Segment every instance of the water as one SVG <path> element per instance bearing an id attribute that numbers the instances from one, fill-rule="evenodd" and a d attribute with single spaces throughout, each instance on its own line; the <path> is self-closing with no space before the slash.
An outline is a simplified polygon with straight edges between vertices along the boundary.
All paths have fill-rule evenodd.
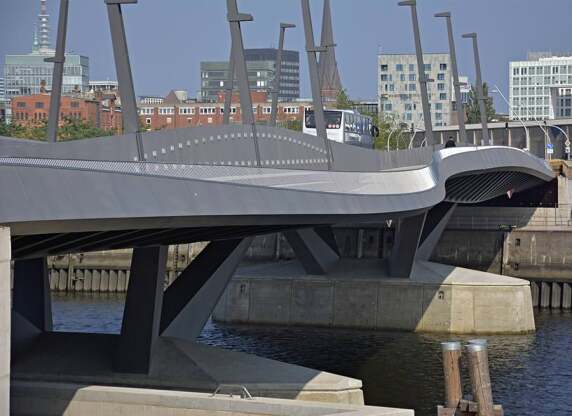
<path id="1" fill-rule="evenodd" d="M 363 380 L 366 404 L 413 408 L 418 416 L 435 416 L 437 405 L 443 401 L 443 385 L 439 343 L 450 338 L 446 336 L 383 331 L 332 330 L 326 329 L 229 326 L 209 322 L 201 335 L 200 341 L 210 345 L 230 349 L 357 378 Z M 489 355 L 495 402 L 503 405 L 506 415 L 572 415 L 572 361 L 569 357 L 572 346 L 572 312 L 538 311 L 536 315 L 537 333 L 528 335 L 510 336 L 486 336 L 490 343 Z M 120 332 L 124 296 L 113 294 L 81 294 L 77 295 L 53 295 L 54 329 L 61 331 L 102 332 L 115 333 Z"/>

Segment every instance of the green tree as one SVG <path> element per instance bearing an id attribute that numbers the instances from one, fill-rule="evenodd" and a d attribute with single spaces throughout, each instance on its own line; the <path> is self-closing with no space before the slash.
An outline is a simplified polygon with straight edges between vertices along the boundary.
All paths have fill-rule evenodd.
<path id="1" fill-rule="evenodd" d="M 296 131 L 301 132 L 303 129 L 303 125 L 301 120 L 288 120 L 288 121 L 281 123 L 282 127 L 287 129 Z"/>
<path id="2" fill-rule="evenodd" d="M 346 90 L 344 89 L 343 89 L 338 92 L 336 99 L 336 103 L 335 105 L 337 109 L 344 110 L 351 109 L 354 107 L 354 103 L 349 97 Z"/>
<path id="3" fill-rule="evenodd" d="M 466 106 L 467 120 L 468 124 L 476 124 L 481 122 L 481 116 L 479 103 L 477 90 L 475 86 L 471 86 L 468 96 L 468 101 Z M 483 83 L 483 93 L 485 98 L 486 98 L 485 102 L 487 117 L 487 121 L 492 121 L 496 116 L 496 112 L 491 97 L 489 97 L 489 89 L 487 83 Z"/>
<path id="4" fill-rule="evenodd" d="M 63 141 L 90 138 L 94 137 L 111 136 L 116 133 L 111 130 L 107 130 L 95 127 L 93 123 L 74 118 L 65 118 L 62 125 L 58 128 L 58 140 Z M 0 135 L 10 137 L 23 138 L 37 140 L 47 140 L 47 121 L 42 121 L 30 127 L 26 127 L 13 123 L 12 124 L 0 123 Z"/>

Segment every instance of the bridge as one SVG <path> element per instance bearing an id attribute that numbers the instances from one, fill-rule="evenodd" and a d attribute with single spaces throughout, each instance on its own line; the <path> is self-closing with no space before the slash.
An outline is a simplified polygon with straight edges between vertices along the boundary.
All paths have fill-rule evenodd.
<path id="1" fill-rule="evenodd" d="M 36 368 L 44 367 L 43 379 L 66 382 L 91 381 L 106 384 L 164 385 L 153 366 L 160 348 L 164 353 L 167 340 L 180 351 L 186 348 L 176 343 L 195 341 L 223 293 L 254 236 L 283 231 L 307 273 L 326 274 L 340 259 L 331 226 L 396 221 L 396 237 L 387 275 L 408 279 L 416 260 L 427 260 L 456 204 L 474 204 L 511 192 L 520 192 L 554 178 L 547 163 L 525 151 L 509 147 L 463 145 L 445 148 L 427 140 L 428 147 L 385 153 L 327 141 L 324 128 L 315 136 L 254 123 L 251 115 L 245 114 L 245 124 L 139 133 L 120 6 L 132 0 L 107 0 L 125 120 L 125 135 L 68 142 L 39 142 L 0 137 L 0 191 L 3 196 L 0 206 L 1 302 L 2 340 L 9 340 L 12 325 L 13 370 L 19 379 L 39 377 Z M 134 248 L 121 334 L 113 337 L 66 336 L 53 333 L 46 256 L 121 248 Z M 168 245 L 210 240 L 210 244 L 166 290 L 162 290 Z M 239 24 L 250 19 L 236 10 L 236 2 L 229 1 L 229 17 L 243 109 L 251 109 Z M 323 118 L 316 61 L 307 0 L 302 2 L 318 127 Z M 9 369 L 8 341 L 2 347 L 3 394 L 8 395 Z M 101 360 L 88 364 L 79 355 L 83 348 L 93 350 L 96 345 Z M 13 307 L 10 313 L 9 268 L 14 260 Z M 70 354 L 53 359 L 57 344 Z M 63 50 L 60 42 L 56 55 L 56 67 L 61 63 L 57 58 Z M 194 358 L 204 353 L 195 346 Z M 202 366 L 202 372 L 215 371 Z"/>

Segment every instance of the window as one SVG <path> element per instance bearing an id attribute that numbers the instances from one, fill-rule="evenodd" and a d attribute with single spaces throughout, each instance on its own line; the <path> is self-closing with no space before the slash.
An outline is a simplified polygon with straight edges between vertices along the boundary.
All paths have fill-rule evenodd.
<path id="1" fill-rule="evenodd" d="M 388 65 L 386 64 L 382 64 L 381 67 L 381 71 L 383 72 L 387 72 L 388 70 Z"/>
<path id="2" fill-rule="evenodd" d="M 445 63 L 441 63 L 440 66 L 440 70 L 442 71 L 446 71 L 447 69 L 447 64 Z"/>
<path id="3" fill-rule="evenodd" d="M 405 74 L 400 74 L 400 81 L 404 82 L 406 79 Z"/>
<path id="4" fill-rule="evenodd" d="M 436 120 L 442 120 L 442 113 L 435 113 L 435 116 Z"/>
<path id="5" fill-rule="evenodd" d="M 284 107 L 283 110 L 284 113 L 289 114 L 299 114 L 299 108 L 297 107 Z"/>
<path id="6" fill-rule="evenodd" d="M 72 101 L 70 105 L 71 108 L 79 108 L 79 102 L 77 101 Z"/>
<path id="7" fill-rule="evenodd" d="M 445 84 L 443 83 L 438 83 L 437 85 L 437 89 L 440 91 L 444 91 L 445 89 Z"/>
<path id="8" fill-rule="evenodd" d="M 414 83 L 410 84 L 409 85 L 409 91 L 416 91 L 416 84 L 412 84 Z"/>
<path id="9" fill-rule="evenodd" d="M 408 103 L 407 103 L 404 105 L 405 111 L 412 111 L 412 104 Z"/>
<path id="10" fill-rule="evenodd" d="M 267 106 L 263 107 L 263 114 L 271 114 L 271 109 L 272 111 L 271 107 Z"/>
<path id="11" fill-rule="evenodd" d="M 17 102 L 17 108 L 26 108 L 26 103 L 24 102 Z"/>
<path id="12" fill-rule="evenodd" d="M 432 67 L 431 64 L 424 64 L 424 71 L 426 72 L 430 72 Z"/>
<path id="13" fill-rule="evenodd" d="M 415 72 L 415 65 L 413 64 L 409 64 L 409 72 Z"/>
<path id="14" fill-rule="evenodd" d="M 40 109 L 44 108 L 44 103 L 42 102 L 35 102 L 35 107 L 36 109 Z"/>
<path id="15" fill-rule="evenodd" d="M 386 103 L 384 106 L 384 111 L 392 111 L 392 104 L 390 103 Z"/>
<path id="16" fill-rule="evenodd" d="M 211 115 L 216 113 L 216 108 L 214 107 L 200 107 L 199 112 L 199 114 L 204 115 Z"/>
<path id="17" fill-rule="evenodd" d="M 146 123 L 147 125 L 151 125 L 151 118 L 146 118 Z"/>
<path id="18" fill-rule="evenodd" d="M 409 75 L 409 81 L 416 81 L 416 74 L 414 73 L 410 74 Z"/>
<path id="19" fill-rule="evenodd" d="M 154 113 L 154 108 L 148 107 L 143 107 L 142 109 L 141 107 L 139 111 L 141 115 L 153 115 Z"/>
<path id="20" fill-rule="evenodd" d="M 439 96 L 439 100 L 447 100 L 447 94 L 445 93 L 440 93 Z"/>
<path id="21" fill-rule="evenodd" d="M 381 81 L 387 81 L 388 79 L 388 75 L 386 74 L 382 74 L 381 77 Z"/>
<path id="22" fill-rule="evenodd" d="M 174 113 L 174 107 L 160 107 L 159 110 L 159 114 L 162 115 L 173 115 Z"/>
<path id="23" fill-rule="evenodd" d="M 443 73 L 438 73 L 437 79 L 440 81 L 444 81 L 445 79 L 445 74 Z"/>
<path id="24" fill-rule="evenodd" d="M 519 68 L 518 67 L 514 67 L 516 68 L 513 68 L 513 75 L 516 76 L 520 74 Z"/>
<path id="25" fill-rule="evenodd" d="M 403 71 L 403 64 L 396 64 L 396 71 L 400 72 Z"/>
<path id="26" fill-rule="evenodd" d="M 443 104 L 441 103 L 435 103 L 435 110 L 437 110 L 441 111 L 443 107 Z"/>
<path id="27" fill-rule="evenodd" d="M 179 114 L 182 115 L 191 115 L 195 114 L 195 108 L 193 107 L 180 107 L 179 110 Z"/>

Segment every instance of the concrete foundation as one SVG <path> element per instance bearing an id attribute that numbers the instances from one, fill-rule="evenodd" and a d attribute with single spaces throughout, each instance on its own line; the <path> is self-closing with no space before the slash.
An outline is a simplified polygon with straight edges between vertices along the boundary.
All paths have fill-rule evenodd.
<path id="1" fill-rule="evenodd" d="M 4 415 L 8 415 L 10 410 L 10 365 L 11 347 L 10 343 L 11 331 L 11 272 L 10 267 L 11 251 L 10 228 L 0 227 L 0 414 Z"/>
<path id="2" fill-rule="evenodd" d="M 211 394 L 104 386 L 87 386 L 72 384 L 28 382 L 14 382 L 12 397 L 14 404 L 12 414 L 16 416 L 32 414 L 36 416 L 61 415 L 70 416 L 99 415 L 150 416 L 156 415 L 179 416 L 249 416 L 264 415 L 268 416 L 299 415 L 323 416 L 341 414 L 349 416 L 413 416 L 414 412 L 410 410 L 298 401 L 279 399 L 257 398 L 247 400 L 240 397 L 240 390 L 234 390 L 234 396 L 220 394 L 213 398 Z"/>
<path id="3" fill-rule="evenodd" d="M 364 404 L 361 381 L 346 377 L 245 354 L 212 347 L 175 338 L 159 337 L 154 346 L 149 374 L 128 374 L 115 371 L 113 364 L 113 352 L 119 340 L 118 335 L 54 333 L 43 333 L 30 349 L 14 358 L 12 365 L 12 379 L 19 382 L 31 382 L 70 383 L 124 387 L 153 388 L 212 393 L 220 384 L 245 385 L 253 396 L 305 400 L 360 405 Z"/>
<path id="4" fill-rule="evenodd" d="M 251 266 L 239 269 L 214 312 L 213 318 L 219 322 L 283 325 L 300 325 L 468 334 L 503 333 L 525 333 L 535 331 L 530 285 L 527 281 L 498 275 L 428 262 L 417 261 L 414 265 L 411 279 L 386 278 L 385 265 L 381 260 L 355 260 L 345 259 L 327 276 L 306 275 L 297 262 Z"/>

